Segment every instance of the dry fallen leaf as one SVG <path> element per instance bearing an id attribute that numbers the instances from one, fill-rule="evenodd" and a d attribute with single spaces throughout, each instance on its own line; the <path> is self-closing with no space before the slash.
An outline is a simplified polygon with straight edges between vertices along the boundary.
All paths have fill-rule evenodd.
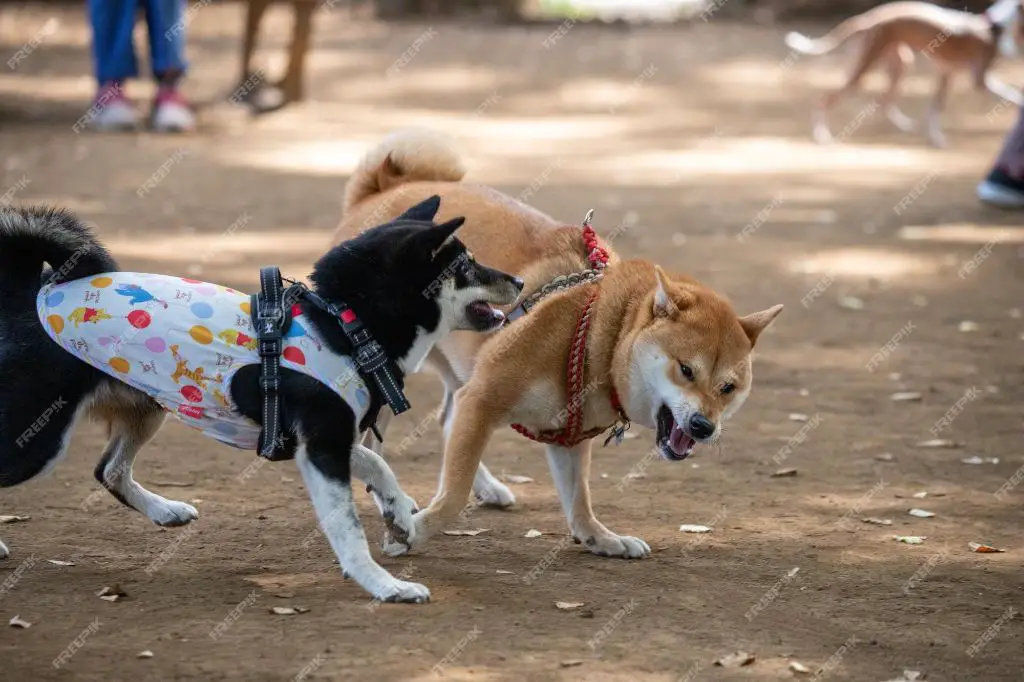
<path id="1" fill-rule="evenodd" d="M 877 455 L 876 455 L 874 459 L 880 461 L 894 461 L 894 456 L 890 453 L 882 453 Z"/>
<path id="2" fill-rule="evenodd" d="M 935 516 L 935 513 L 927 511 L 922 509 L 917 508 L 913 508 L 908 510 L 908 514 L 915 517 L 920 518 L 930 518 Z"/>
<path id="3" fill-rule="evenodd" d="M 646 474 L 637 472 L 630 472 L 626 474 L 625 478 L 633 480 L 634 479 L 641 479 L 646 478 Z"/>
<path id="4" fill-rule="evenodd" d="M 14 617 L 10 619 L 9 624 L 10 626 L 19 628 L 24 629 L 31 627 L 31 623 L 21 619 L 19 615 L 15 615 Z"/>
<path id="5" fill-rule="evenodd" d="M 102 588 L 97 594 L 97 596 L 106 601 L 115 602 L 121 598 L 128 596 L 118 584 Z"/>
<path id="6" fill-rule="evenodd" d="M 892 538 L 898 542 L 915 545 L 918 544 L 922 544 L 927 538 L 927 536 L 905 536 L 893 535 Z"/>
<path id="7" fill-rule="evenodd" d="M 808 415 L 800 413 L 790 413 L 788 416 L 788 420 L 796 422 L 805 422 L 809 421 L 810 417 Z"/>
<path id="8" fill-rule="evenodd" d="M 693 524 L 683 524 L 679 526 L 679 531 L 689 533 L 708 533 L 712 531 L 711 527 L 705 525 Z"/>
<path id="9" fill-rule="evenodd" d="M 579 608 L 585 605 L 584 603 L 580 602 L 572 602 L 556 601 L 555 604 L 556 608 L 563 610 L 570 610 L 574 609 Z"/>
<path id="10" fill-rule="evenodd" d="M 152 651 L 148 650 L 140 651 L 136 656 L 137 658 L 144 659 L 153 658 L 154 655 Z"/>
<path id="11" fill-rule="evenodd" d="M 888 526 L 892 525 L 892 520 L 873 517 L 865 517 L 867 518 L 862 518 L 862 522 L 875 525 Z"/>
<path id="12" fill-rule="evenodd" d="M 853 310 L 861 310 L 865 308 L 864 302 L 859 298 L 852 296 L 840 296 L 838 299 L 838 304 L 841 308 Z"/>
<path id="13" fill-rule="evenodd" d="M 751 664 L 755 661 L 755 655 L 745 652 L 739 651 L 719 658 L 715 661 L 713 665 L 724 667 L 739 667 Z"/>
<path id="14" fill-rule="evenodd" d="M 60 560 L 56 560 L 48 559 L 47 561 L 52 564 L 59 566 L 75 566 L 74 562 Z"/>
<path id="15" fill-rule="evenodd" d="M 543 535 L 541 531 L 534 529 L 529 529 L 524 535 L 524 537 L 529 538 L 534 538 Z"/>
<path id="16" fill-rule="evenodd" d="M 7 515 L 0 515 L 0 524 L 3 524 L 19 522 L 30 520 L 31 516 Z"/>
<path id="17" fill-rule="evenodd" d="M 965 464 L 978 465 L 986 463 L 997 464 L 999 463 L 999 458 L 995 458 L 991 457 L 984 458 L 977 456 L 972 456 L 967 458 L 962 458 L 960 461 Z"/>
<path id="18" fill-rule="evenodd" d="M 914 447 L 923 448 L 959 448 L 963 445 L 953 440 L 946 439 L 931 439 L 916 443 Z"/>
<path id="19" fill-rule="evenodd" d="M 574 667 L 582 665 L 583 661 L 579 659 L 572 659 L 568 660 L 564 660 L 560 662 L 561 667 Z"/>
<path id="20" fill-rule="evenodd" d="M 969 546 L 972 551 L 978 553 L 1003 553 L 1007 551 L 1004 549 L 996 548 L 991 546 L 973 542 L 969 542 Z"/>
<path id="21" fill-rule="evenodd" d="M 959 323 L 958 328 L 959 332 L 971 332 L 979 330 L 979 325 L 972 321 L 968 321 L 966 320 Z"/>
<path id="22" fill-rule="evenodd" d="M 294 615 L 308 612 L 311 609 L 304 607 L 280 607 L 276 606 L 269 609 L 270 613 L 277 615 Z"/>
<path id="23" fill-rule="evenodd" d="M 805 674 L 809 674 L 813 671 L 808 667 L 799 662 L 795 661 L 791 661 L 788 666 L 790 670 L 796 673 Z"/>
<path id="24" fill-rule="evenodd" d="M 920 401 L 923 397 L 921 393 L 917 392 L 895 392 L 890 397 L 892 401 L 900 402 L 915 401 Z"/>
<path id="25" fill-rule="evenodd" d="M 914 498 L 921 499 L 926 498 L 928 494 L 927 491 L 923 491 L 915 493 L 911 496 Z"/>
<path id="26" fill-rule="evenodd" d="M 504 476 L 505 481 L 516 484 L 530 483 L 534 481 L 532 478 L 524 475 L 508 474 Z"/>
<path id="27" fill-rule="evenodd" d="M 773 477 L 792 477 L 798 475 L 798 470 L 794 468 L 787 468 L 785 469 L 781 469 L 774 472 L 769 476 Z"/>
<path id="28" fill-rule="evenodd" d="M 443 531 L 443 535 L 454 536 L 475 536 L 480 534 L 489 530 L 490 529 L 475 529 L 473 530 L 447 530 Z"/>
<path id="29" fill-rule="evenodd" d="M 499 574 L 511 575 L 515 573 L 512 571 L 498 569 L 495 573 Z"/>

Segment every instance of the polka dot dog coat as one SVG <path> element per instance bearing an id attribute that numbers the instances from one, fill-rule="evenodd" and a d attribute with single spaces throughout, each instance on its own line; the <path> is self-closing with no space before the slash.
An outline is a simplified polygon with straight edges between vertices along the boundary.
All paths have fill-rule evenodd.
<path id="1" fill-rule="evenodd" d="M 261 426 L 238 413 L 230 398 L 230 382 L 239 368 L 260 362 L 250 316 L 250 296 L 232 289 L 192 279 L 144 273 L 114 272 L 58 284 L 48 284 L 39 291 L 36 310 L 45 330 L 54 341 L 75 356 L 115 378 L 146 393 L 181 421 L 221 442 L 245 449 L 256 450 Z M 307 374 L 331 388 L 351 406 L 358 422 L 367 411 L 371 397 L 352 360 L 330 350 L 297 305 L 292 307 L 293 319 L 283 341 L 282 367 Z"/>

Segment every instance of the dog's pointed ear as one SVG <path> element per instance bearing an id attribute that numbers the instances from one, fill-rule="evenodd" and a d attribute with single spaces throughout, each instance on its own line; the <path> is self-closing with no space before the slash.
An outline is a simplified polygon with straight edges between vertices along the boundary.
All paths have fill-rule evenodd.
<path id="1" fill-rule="evenodd" d="M 656 318 L 660 317 L 671 318 L 678 314 L 679 308 L 669 292 L 668 278 L 660 266 L 655 266 L 656 285 L 653 306 L 653 313 Z"/>
<path id="2" fill-rule="evenodd" d="M 436 255 L 436 253 L 454 239 L 455 233 L 465 222 L 465 217 L 460 216 L 444 223 L 423 231 L 432 260 Z"/>
<path id="3" fill-rule="evenodd" d="M 779 304 L 770 308 L 738 318 L 743 329 L 753 346 L 761 333 L 770 325 L 783 309 L 783 305 Z"/>
<path id="4" fill-rule="evenodd" d="M 397 218 L 399 220 L 412 220 L 417 221 L 432 222 L 438 211 L 441 199 L 439 195 L 434 195 L 410 208 Z"/>

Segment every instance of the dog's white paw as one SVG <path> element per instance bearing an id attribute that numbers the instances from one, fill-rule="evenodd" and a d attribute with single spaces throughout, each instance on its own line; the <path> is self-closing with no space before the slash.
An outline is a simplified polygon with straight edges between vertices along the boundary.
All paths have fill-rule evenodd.
<path id="1" fill-rule="evenodd" d="M 821 126 L 814 126 L 812 135 L 814 140 L 817 144 L 824 145 L 832 144 L 836 141 L 834 137 L 827 127 Z"/>
<path id="2" fill-rule="evenodd" d="M 150 508 L 148 516 L 155 524 L 166 527 L 173 527 L 185 525 L 199 518 L 198 510 L 191 505 L 181 502 L 170 500 L 163 500 L 162 502 L 155 504 Z"/>
<path id="3" fill-rule="evenodd" d="M 516 501 L 514 494 L 508 487 L 496 479 L 491 479 L 486 485 L 482 485 L 474 489 L 475 496 L 481 506 L 485 506 L 501 508 L 506 508 L 512 506 Z"/>
<path id="4" fill-rule="evenodd" d="M 6 545 L 0 539 L 0 559 L 6 558 L 10 555 L 10 551 Z"/>
<path id="5" fill-rule="evenodd" d="M 608 535 L 593 536 L 583 540 L 583 544 L 593 553 L 602 556 L 636 559 L 645 557 L 651 553 L 649 545 L 641 539 L 633 536 L 622 536 L 610 534 Z"/>
<path id="6" fill-rule="evenodd" d="M 913 120 L 896 107 L 891 107 L 886 111 L 886 115 L 890 122 L 900 131 L 909 133 L 915 131 L 916 126 Z"/>
<path id="7" fill-rule="evenodd" d="M 376 599 L 383 602 L 394 603 L 424 603 L 430 600 L 430 592 L 428 588 L 421 584 L 394 579 L 391 583 L 378 590 L 374 597 Z"/>

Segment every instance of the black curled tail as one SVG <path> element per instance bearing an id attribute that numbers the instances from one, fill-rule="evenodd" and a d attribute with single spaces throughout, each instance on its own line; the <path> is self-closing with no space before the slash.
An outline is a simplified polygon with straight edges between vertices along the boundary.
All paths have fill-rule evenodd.
<path id="1" fill-rule="evenodd" d="M 64 282 L 118 269 L 117 263 L 84 223 L 65 210 L 48 208 L 19 208 L 0 207 L 0 293 L 33 287 L 37 289 L 44 284 Z"/>

